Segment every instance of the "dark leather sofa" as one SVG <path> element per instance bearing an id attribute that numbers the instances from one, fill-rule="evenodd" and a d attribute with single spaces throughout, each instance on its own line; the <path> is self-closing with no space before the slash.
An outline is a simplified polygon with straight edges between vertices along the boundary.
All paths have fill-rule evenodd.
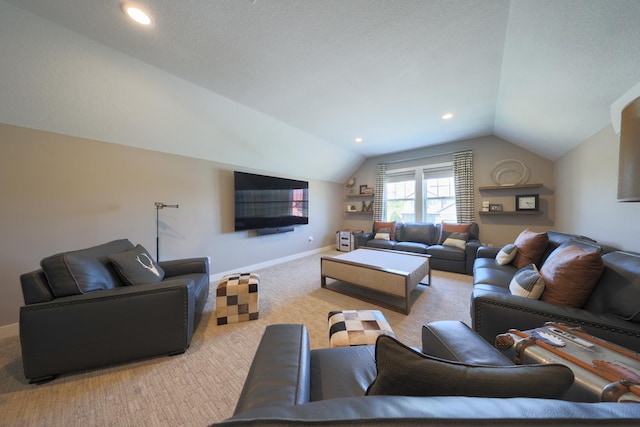
<path id="1" fill-rule="evenodd" d="M 456 247 L 439 244 L 441 233 L 441 224 L 408 222 L 404 223 L 396 222 L 395 227 L 394 240 L 375 239 L 375 230 L 370 233 L 356 233 L 356 239 L 357 247 L 369 247 L 381 249 L 397 250 L 431 255 L 431 268 L 470 275 L 473 274 L 473 265 L 478 248 L 481 244 L 479 240 L 479 227 L 477 223 L 471 223 L 471 228 L 469 232 L 469 237 L 464 250 Z"/>
<path id="2" fill-rule="evenodd" d="M 425 397 L 390 395 L 365 396 L 365 390 L 376 377 L 375 346 L 361 346 L 310 350 L 307 331 L 303 325 L 272 325 L 267 327 L 257 350 L 232 417 L 215 425 L 234 426 L 348 425 L 352 426 L 429 425 L 447 426 L 460 425 L 478 426 L 513 425 L 576 425 L 637 425 L 640 417 L 640 405 L 613 403 L 578 403 L 561 400 L 523 397 L 509 398 L 453 396 L 449 395 Z M 505 357 L 475 334 L 459 334 L 459 327 L 443 336 L 439 333 L 449 328 L 448 321 L 433 331 L 430 324 L 423 327 L 423 350 L 438 358 L 494 366 L 503 366 L 511 364 Z M 476 386 L 472 383 L 466 385 L 471 391 Z"/>
<path id="3" fill-rule="evenodd" d="M 20 308 L 20 336 L 24 373 L 31 383 L 41 383 L 53 379 L 59 374 L 153 356 L 181 354 L 189 347 L 193 333 L 199 322 L 209 293 L 209 258 L 193 258 L 156 263 L 164 273 L 163 278 L 152 283 L 129 284 L 117 273 L 109 256 L 131 256 L 137 264 L 136 255 L 148 267 L 138 266 L 143 273 L 152 266 L 149 259 L 135 254 L 141 253 L 128 240 L 122 239 L 85 249 L 53 255 L 41 261 L 42 268 L 20 276 L 25 305 Z"/>
<path id="4" fill-rule="evenodd" d="M 578 308 L 512 295 L 509 290 L 509 284 L 517 270 L 513 265 L 497 265 L 495 258 L 499 248 L 480 247 L 474 267 L 473 288 L 471 298 L 471 316 L 473 329 L 488 342 L 493 343 L 496 336 L 511 328 L 525 330 L 541 326 L 548 321 L 559 322 L 574 326 L 580 326 L 588 333 L 640 353 L 640 254 L 617 250 L 611 246 L 601 245 L 588 237 L 553 231 L 547 231 L 549 242 L 542 258 L 542 266 L 553 251 L 562 245 L 577 245 L 599 251 L 604 262 L 604 270 L 595 288 L 584 305 Z"/>

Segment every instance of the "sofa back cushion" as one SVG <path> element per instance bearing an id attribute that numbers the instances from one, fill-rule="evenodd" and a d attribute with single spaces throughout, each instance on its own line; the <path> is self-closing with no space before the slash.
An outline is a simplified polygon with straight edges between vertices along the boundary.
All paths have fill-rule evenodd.
<path id="1" fill-rule="evenodd" d="M 599 282 L 591 294 L 584 308 L 589 311 L 610 314 L 635 323 L 640 323 L 640 254 L 631 252 L 617 251 L 601 255 L 604 263 L 604 269 Z"/>
<path id="2" fill-rule="evenodd" d="M 436 226 L 432 223 L 424 223 L 408 222 L 403 224 L 402 231 L 396 236 L 396 240 L 406 242 L 412 242 L 421 243 L 429 245 L 437 244 Z"/>
<path id="3" fill-rule="evenodd" d="M 515 257 L 513 261 L 513 264 L 518 270 L 532 263 L 539 267 L 540 265 L 542 256 L 548 244 L 548 237 L 546 232 L 535 232 L 529 229 L 526 229 L 519 234 L 514 243 L 518 249 Z"/>
<path id="4" fill-rule="evenodd" d="M 127 239 L 120 239 L 85 249 L 56 254 L 43 259 L 41 265 L 53 294 L 57 297 L 61 297 L 86 293 L 98 290 L 110 289 L 120 285 L 120 281 L 113 269 L 108 266 L 109 262 L 106 256 L 131 249 L 135 246 Z"/>
<path id="5" fill-rule="evenodd" d="M 570 242 L 566 242 L 555 250 L 548 258 L 539 271 L 545 282 L 545 288 L 540 300 L 551 303 L 578 307 L 582 307 L 586 302 L 600 278 L 604 265 L 598 249 L 586 250 Z"/>

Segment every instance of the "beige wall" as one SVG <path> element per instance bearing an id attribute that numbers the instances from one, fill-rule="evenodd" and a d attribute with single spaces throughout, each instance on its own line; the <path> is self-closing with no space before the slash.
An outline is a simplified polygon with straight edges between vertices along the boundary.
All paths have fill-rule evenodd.
<path id="1" fill-rule="evenodd" d="M 416 165 L 451 161 L 451 154 L 440 156 L 438 154 L 455 152 L 470 149 L 474 154 L 474 168 L 476 220 L 480 227 L 480 237 L 484 243 L 500 246 L 513 241 L 518 234 L 525 228 L 537 230 L 546 230 L 555 228 L 555 188 L 554 169 L 551 161 L 494 136 L 488 136 L 382 156 L 368 159 L 354 172 L 357 182 L 356 186 L 363 184 L 374 185 L 375 168 L 378 163 L 390 163 L 405 159 L 427 158 L 406 162 L 390 164 L 388 169 L 408 165 Z M 495 185 L 491 177 L 491 173 L 496 163 L 505 159 L 518 159 L 527 165 L 531 173 L 528 183 L 542 183 L 544 187 L 531 190 L 479 191 L 476 187 L 491 186 Z M 539 192 L 542 215 L 530 216 L 481 216 L 476 213 L 481 210 L 483 200 L 503 204 L 505 210 L 514 210 L 516 194 L 533 194 Z M 371 219 L 344 214 L 344 228 L 371 230 Z"/>
<path id="2" fill-rule="evenodd" d="M 612 127 L 608 125 L 581 144 L 561 157 L 555 164 L 555 170 L 558 185 L 556 195 L 558 228 L 566 231 L 591 237 L 603 243 L 610 244 L 625 250 L 640 251 L 640 203 L 617 203 L 617 189 L 619 142 L 619 136 L 615 134 Z"/>
<path id="3" fill-rule="evenodd" d="M 197 256 L 211 256 L 213 272 L 223 272 L 317 249 L 335 243 L 335 232 L 341 225 L 341 209 L 342 185 L 310 179 L 310 224 L 296 227 L 294 232 L 277 235 L 256 237 L 254 232 L 233 232 L 233 166 L 213 162 L 0 124 L 0 193 L 2 197 L 0 247 L 0 326 L 17 323 L 19 307 L 23 304 L 18 275 L 38 268 L 42 258 L 53 253 L 81 248 L 119 238 L 127 238 L 144 246 L 155 256 L 156 214 L 154 201 L 180 205 L 178 209 L 160 210 L 160 260 Z M 279 175 L 287 177 L 286 170 Z"/>

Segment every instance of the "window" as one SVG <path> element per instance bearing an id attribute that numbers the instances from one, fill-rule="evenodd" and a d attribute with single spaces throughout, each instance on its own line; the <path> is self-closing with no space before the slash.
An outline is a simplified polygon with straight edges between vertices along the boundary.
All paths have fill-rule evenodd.
<path id="1" fill-rule="evenodd" d="M 388 176 L 386 186 L 386 211 L 387 221 L 414 222 L 416 217 L 415 207 L 416 205 L 416 188 L 415 173 L 408 174 L 397 174 Z"/>
<path id="2" fill-rule="evenodd" d="M 391 171 L 387 172 L 386 195 L 386 221 L 412 222 L 426 222 L 439 223 L 443 221 L 456 222 L 455 187 L 452 164 L 446 164 Z"/>

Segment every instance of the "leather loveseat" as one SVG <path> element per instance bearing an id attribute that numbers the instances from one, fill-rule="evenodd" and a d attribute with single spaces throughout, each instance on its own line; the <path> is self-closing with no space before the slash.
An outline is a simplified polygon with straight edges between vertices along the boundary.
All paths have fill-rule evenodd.
<path id="1" fill-rule="evenodd" d="M 42 268 L 20 276 L 25 305 L 20 308 L 20 336 L 24 373 L 31 383 L 41 383 L 55 378 L 58 374 L 153 356 L 183 353 L 189 347 L 193 333 L 199 322 L 209 293 L 209 258 L 193 258 L 156 263 L 140 245 L 135 246 L 125 238 L 85 249 L 57 254 L 41 260 Z"/>
<path id="2" fill-rule="evenodd" d="M 332 425 L 366 426 L 465 425 L 473 426 L 516 425 L 572 425 L 576 426 L 599 425 L 637 425 L 640 415 L 640 405 L 613 403 L 579 403 L 549 398 L 525 397 L 469 397 L 485 386 L 481 378 L 476 381 L 450 380 L 454 389 L 469 391 L 469 395 L 448 395 L 432 389 L 429 397 L 398 395 L 364 395 L 373 380 L 379 381 L 376 363 L 377 346 L 359 346 L 310 350 L 307 329 L 302 325 L 272 325 L 267 327 L 257 350 L 232 417 L 215 425 L 226 426 L 251 426 Z M 434 327 L 441 330 L 431 331 L 432 324 L 423 326 L 423 351 L 434 350 L 431 359 L 444 359 L 443 364 L 457 366 L 456 362 L 484 365 L 483 372 L 495 368 L 503 373 L 507 370 L 525 368 L 521 366 L 513 367 L 505 357 L 472 332 L 460 334 L 460 327 L 442 336 L 441 332 L 449 327 L 448 321 Z M 537 379 L 552 373 L 544 366 L 542 376 L 527 380 L 517 372 L 509 375 L 509 383 L 523 379 L 517 387 L 532 390 L 539 386 Z M 569 371 L 569 383 L 573 382 L 573 374 L 564 366 L 548 367 L 564 376 Z M 496 387 L 496 394 L 502 394 L 511 384 Z"/>
<path id="3" fill-rule="evenodd" d="M 434 269 L 455 272 L 469 275 L 473 274 L 473 265 L 478 248 L 481 244 L 479 240 L 479 227 L 477 223 L 468 223 L 469 229 L 466 243 L 459 247 L 441 244 L 445 241 L 442 231 L 442 224 L 408 222 L 404 223 L 397 222 L 393 225 L 394 232 L 390 233 L 391 237 L 383 239 L 377 238 L 376 222 L 371 233 L 356 233 L 356 239 L 357 247 L 369 247 L 381 249 L 404 251 L 431 255 L 430 266 Z"/>
<path id="4" fill-rule="evenodd" d="M 604 266 L 600 277 L 585 303 L 579 307 L 551 303 L 543 300 L 527 298 L 510 294 L 509 285 L 517 270 L 512 264 L 498 265 L 496 258 L 499 249 L 484 247 L 479 248 L 474 270 L 473 288 L 471 298 L 471 316 L 473 329 L 488 342 L 493 343 L 496 336 L 510 329 L 528 330 L 538 327 L 549 321 L 564 323 L 571 326 L 580 326 L 588 333 L 640 353 L 640 254 L 617 250 L 609 246 L 599 244 L 588 237 L 553 231 L 547 231 L 548 243 L 539 266 L 541 269 L 554 253 L 565 247 L 575 245 L 585 250 L 598 251 L 601 255 Z"/>

